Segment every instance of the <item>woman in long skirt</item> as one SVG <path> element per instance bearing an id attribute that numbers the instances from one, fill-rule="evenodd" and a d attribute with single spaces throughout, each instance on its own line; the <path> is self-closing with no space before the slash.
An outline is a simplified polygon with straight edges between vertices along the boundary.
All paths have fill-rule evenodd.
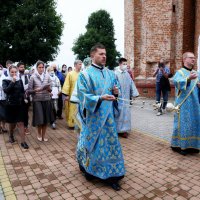
<path id="1" fill-rule="evenodd" d="M 40 61 L 39 60 L 36 64 L 36 68 L 35 73 L 31 76 L 28 88 L 28 92 L 32 95 L 33 107 L 33 126 L 38 128 L 38 131 L 37 138 L 39 141 L 43 141 L 47 142 L 48 140 L 46 133 L 47 126 L 48 124 L 53 122 L 54 120 L 53 110 L 51 102 L 51 80 L 49 74 L 45 72 L 45 66 L 44 62 Z"/>
<path id="2" fill-rule="evenodd" d="M 6 104 L 5 115 L 6 121 L 9 125 L 9 139 L 10 143 L 14 143 L 15 141 L 14 134 L 14 130 L 17 124 L 20 134 L 21 140 L 21 144 L 22 148 L 26 149 L 30 148 L 29 147 L 25 141 L 24 123 L 24 119 L 25 115 L 24 108 L 25 104 L 24 99 L 24 89 L 22 80 L 18 78 L 17 71 L 17 67 L 12 65 L 9 68 L 9 73 L 8 77 L 3 80 L 3 89 L 6 94 Z"/>

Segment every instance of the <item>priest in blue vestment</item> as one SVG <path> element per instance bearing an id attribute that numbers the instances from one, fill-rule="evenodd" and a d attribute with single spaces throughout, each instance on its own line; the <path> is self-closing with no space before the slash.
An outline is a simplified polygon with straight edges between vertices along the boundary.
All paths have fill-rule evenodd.
<path id="1" fill-rule="evenodd" d="M 197 72 L 193 68 L 195 63 L 195 59 L 194 54 L 190 52 L 183 53 L 183 60 L 184 66 L 176 72 L 174 77 L 174 81 L 176 96 L 175 102 L 176 112 L 174 116 L 174 128 L 171 142 L 171 146 L 172 150 L 176 151 L 181 154 L 185 155 L 189 153 L 199 153 L 200 145 L 200 98 L 199 93 L 200 81 L 199 83 L 200 78 Z"/>
<path id="2" fill-rule="evenodd" d="M 106 59 L 106 52 L 105 47 L 101 44 L 96 44 L 91 50 L 92 65 L 82 72 L 80 74 L 77 83 L 77 94 L 79 101 L 79 114 L 81 121 L 81 131 L 77 146 L 77 158 L 81 171 L 84 172 L 86 179 L 89 180 L 96 178 L 103 180 L 116 190 L 120 190 L 119 180 L 124 177 L 125 172 L 124 161 L 121 146 L 119 141 L 114 117 L 118 110 L 116 98 L 119 92 L 117 80 L 114 73 L 106 68 L 105 69 Z"/>
<path id="3" fill-rule="evenodd" d="M 127 139 L 128 135 L 131 131 L 131 110 L 130 101 L 129 100 L 139 96 L 139 95 L 138 91 L 130 75 L 127 70 L 127 59 L 123 58 L 120 58 L 119 61 L 119 66 L 117 70 L 115 71 L 116 77 L 120 85 L 120 94 L 118 102 L 119 114 L 116 119 L 117 129 L 118 134 L 123 137 Z"/>

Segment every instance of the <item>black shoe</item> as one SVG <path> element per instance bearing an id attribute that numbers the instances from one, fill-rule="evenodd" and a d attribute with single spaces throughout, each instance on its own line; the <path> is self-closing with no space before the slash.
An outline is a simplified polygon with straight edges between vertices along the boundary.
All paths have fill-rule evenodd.
<path id="1" fill-rule="evenodd" d="M 29 147 L 27 143 L 25 142 L 23 143 L 21 143 L 21 147 L 23 147 L 25 149 L 29 149 Z"/>
<path id="2" fill-rule="evenodd" d="M 122 190 L 121 189 L 121 188 L 119 184 L 117 183 L 111 183 L 110 186 L 116 191 Z"/>
<path id="3" fill-rule="evenodd" d="M 119 136 L 123 138 L 128 138 L 128 133 L 126 132 L 122 133 L 118 133 Z"/>
<path id="4" fill-rule="evenodd" d="M 83 166 L 79 165 L 79 168 L 81 172 L 85 173 L 86 172 Z"/>
<path id="5" fill-rule="evenodd" d="M 188 152 L 184 150 L 180 150 L 182 151 L 178 152 L 179 154 L 184 155 L 184 156 L 188 154 Z"/>
<path id="6" fill-rule="evenodd" d="M 86 172 L 85 173 L 85 177 L 87 181 L 91 181 L 95 179 L 96 177 Z"/>
<path id="7" fill-rule="evenodd" d="M 13 136 L 11 136 L 9 137 L 9 141 L 12 145 L 15 141 L 15 140 Z"/>
<path id="8" fill-rule="evenodd" d="M 199 153 L 200 151 L 197 149 L 193 149 L 192 153 Z"/>
<path id="9" fill-rule="evenodd" d="M 7 133 L 8 131 L 7 130 L 2 128 L 2 130 L 1 128 L 2 133 Z"/>
<path id="10" fill-rule="evenodd" d="M 171 149 L 176 152 L 180 153 L 181 152 L 181 148 L 179 147 L 172 147 L 171 145 Z"/>
<path id="11" fill-rule="evenodd" d="M 196 154 L 194 153 L 199 153 L 199 150 L 197 149 L 192 148 L 188 148 L 187 151 L 189 153 L 194 154 L 192 153 Z"/>

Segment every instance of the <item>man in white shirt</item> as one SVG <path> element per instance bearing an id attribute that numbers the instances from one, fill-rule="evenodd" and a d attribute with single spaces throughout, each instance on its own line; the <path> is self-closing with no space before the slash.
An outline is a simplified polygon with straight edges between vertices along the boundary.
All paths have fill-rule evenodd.
<path id="1" fill-rule="evenodd" d="M 25 105 L 24 107 L 25 109 L 24 108 L 25 115 L 24 124 L 25 130 L 25 134 L 30 134 L 28 127 L 28 123 L 29 119 L 28 113 L 30 105 L 30 100 L 29 96 L 27 96 L 26 92 L 28 88 L 29 79 L 29 75 L 28 75 L 24 73 L 25 71 L 25 66 L 23 62 L 19 62 L 17 65 L 19 74 L 19 78 L 22 80 L 24 88 L 25 94 L 25 103 L 24 101 Z"/>

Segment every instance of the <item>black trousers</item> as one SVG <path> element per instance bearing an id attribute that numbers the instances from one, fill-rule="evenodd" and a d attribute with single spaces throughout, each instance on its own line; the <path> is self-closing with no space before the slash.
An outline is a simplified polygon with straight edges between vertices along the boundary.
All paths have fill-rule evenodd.
<path id="1" fill-rule="evenodd" d="M 58 108 L 57 115 L 60 119 L 62 117 L 62 113 L 63 105 L 62 95 L 59 95 L 58 102 Z"/>
<path id="2" fill-rule="evenodd" d="M 29 111 L 30 103 L 30 99 L 28 99 L 28 103 L 24 103 L 24 127 L 27 128 L 28 127 L 29 119 L 29 113 L 28 115 Z"/>

